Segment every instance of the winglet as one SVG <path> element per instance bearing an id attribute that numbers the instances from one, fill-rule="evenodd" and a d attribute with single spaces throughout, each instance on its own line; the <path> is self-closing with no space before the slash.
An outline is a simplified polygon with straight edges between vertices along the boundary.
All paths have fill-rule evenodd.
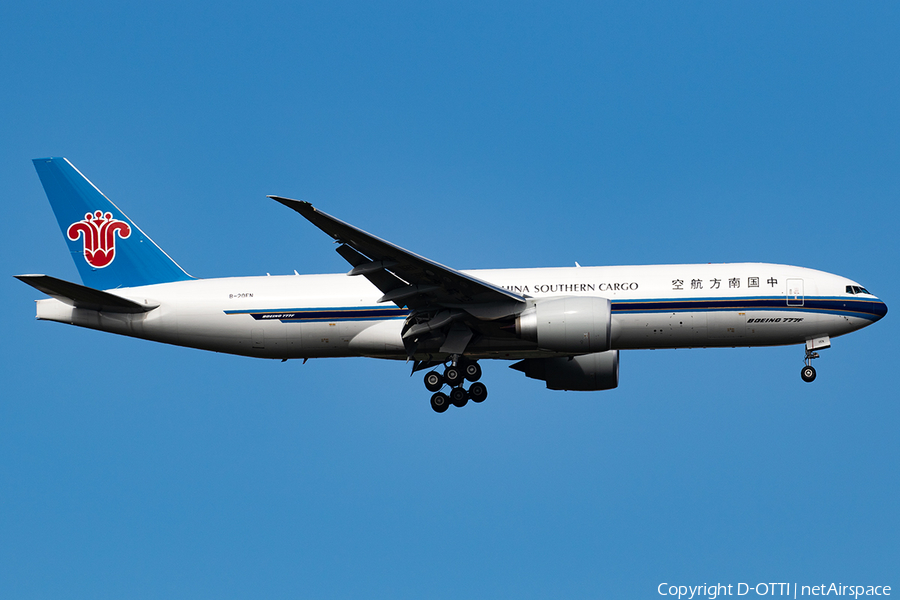
<path id="1" fill-rule="evenodd" d="M 322 221 L 320 217 L 324 215 L 327 220 L 336 221 L 336 219 L 317 210 L 310 202 L 292 199 L 273 195 L 269 195 L 268 198 L 272 199 L 297 212 L 312 223 L 336 240 L 342 239 L 320 224 Z M 344 222 L 337 221 L 345 226 Z"/>
<path id="2" fill-rule="evenodd" d="M 272 195 L 268 195 L 267 197 L 276 201 L 302 214 L 308 218 L 311 215 L 315 214 L 316 210 L 308 201 L 303 201 Z"/>

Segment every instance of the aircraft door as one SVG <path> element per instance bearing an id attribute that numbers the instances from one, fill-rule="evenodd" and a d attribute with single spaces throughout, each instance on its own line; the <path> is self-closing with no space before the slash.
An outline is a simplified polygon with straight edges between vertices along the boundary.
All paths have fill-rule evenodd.
<path id="1" fill-rule="evenodd" d="M 803 279 L 797 278 L 789 278 L 787 281 L 786 300 L 788 306 L 804 306 L 804 283 Z"/>

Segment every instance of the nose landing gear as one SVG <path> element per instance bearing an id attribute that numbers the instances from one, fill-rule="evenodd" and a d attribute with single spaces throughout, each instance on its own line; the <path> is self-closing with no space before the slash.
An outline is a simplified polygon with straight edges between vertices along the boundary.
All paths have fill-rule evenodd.
<path id="1" fill-rule="evenodd" d="M 431 398 L 431 405 L 435 412 L 442 413 L 446 411 L 451 404 L 460 408 L 464 406 L 471 400 L 476 403 L 482 402 L 487 396 L 487 387 L 482 383 L 478 382 L 482 374 L 481 368 L 476 361 L 456 357 L 445 369 L 443 375 L 433 370 L 424 375 L 424 383 L 427 390 L 434 393 Z M 445 384 L 451 387 L 449 394 L 440 391 Z M 473 382 L 467 391 L 464 386 L 465 380 Z"/>
<path id="2" fill-rule="evenodd" d="M 830 348 L 830 339 L 827 335 L 818 338 L 807 340 L 806 345 L 805 365 L 801 370 L 801 377 L 804 382 L 810 383 L 816 379 L 816 372 L 815 368 L 811 366 L 811 361 L 821 356 L 815 350 Z"/>
<path id="3" fill-rule="evenodd" d="M 816 379 L 816 369 L 810 365 L 812 359 L 819 358 L 819 354 L 808 347 L 807 346 L 805 360 L 806 364 L 801 371 L 801 377 L 804 382 L 810 383 Z"/>

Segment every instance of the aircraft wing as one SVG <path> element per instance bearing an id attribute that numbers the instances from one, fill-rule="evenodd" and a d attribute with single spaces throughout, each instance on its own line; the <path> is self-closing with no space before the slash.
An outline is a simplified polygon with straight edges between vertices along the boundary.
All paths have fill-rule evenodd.
<path id="1" fill-rule="evenodd" d="M 348 275 L 362 275 L 384 293 L 379 302 L 390 302 L 411 309 L 402 331 L 402 337 L 409 356 L 413 356 L 420 343 L 428 339 L 439 341 L 440 353 L 461 356 L 474 336 L 489 334 L 490 322 L 517 314 L 525 308 L 526 300 L 522 296 L 418 255 L 368 233 L 318 210 L 309 203 L 276 196 L 268 196 L 299 213 L 338 242 L 337 252 L 353 266 Z M 413 372 L 441 361 L 415 362 Z"/>
<path id="2" fill-rule="evenodd" d="M 268 196 L 299 213 L 342 245 L 336 250 L 354 267 L 347 275 L 364 275 L 385 294 L 380 301 L 392 301 L 401 306 L 407 306 L 413 309 L 429 305 L 457 308 L 470 307 L 477 311 L 476 305 L 515 304 L 525 304 L 524 297 L 500 287 L 460 272 L 418 255 L 370 234 L 314 208 L 310 203 L 276 196 Z"/>

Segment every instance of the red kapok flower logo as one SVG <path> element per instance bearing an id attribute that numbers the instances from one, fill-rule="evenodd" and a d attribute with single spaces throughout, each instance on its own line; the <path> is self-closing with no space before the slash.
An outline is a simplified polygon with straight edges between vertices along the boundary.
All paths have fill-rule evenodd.
<path id="1" fill-rule="evenodd" d="M 84 220 L 71 224 L 67 231 L 68 238 L 73 241 L 77 241 L 80 236 L 84 236 L 84 256 L 86 261 L 95 268 L 103 268 L 111 264 L 115 257 L 115 241 L 116 233 L 123 239 L 128 238 L 132 232 L 128 223 L 113 218 L 110 212 L 103 213 L 99 210 L 92 214 L 87 212 Z"/>

